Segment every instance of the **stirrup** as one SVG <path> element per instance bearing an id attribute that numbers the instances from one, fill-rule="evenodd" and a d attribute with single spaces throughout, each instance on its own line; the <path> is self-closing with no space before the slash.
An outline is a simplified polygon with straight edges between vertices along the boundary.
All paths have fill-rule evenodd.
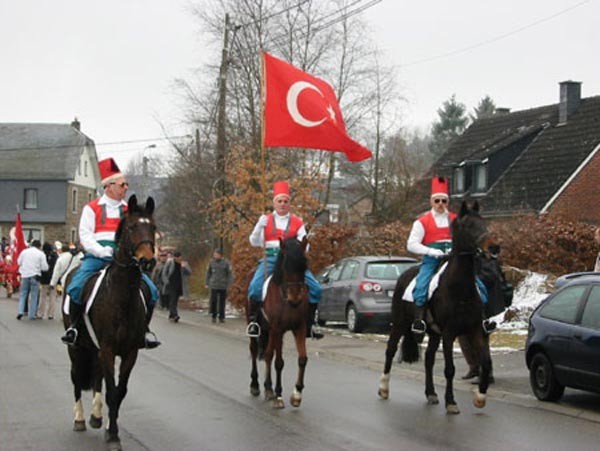
<path id="1" fill-rule="evenodd" d="M 486 319 L 482 321 L 482 327 L 485 334 L 488 335 L 492 333 L 496 328 L 497 327 L 497 323 L 495 321 L 491 321 L 487 319 Z"/>
<path id="2" fill-rule="evenodd" d="M 61 341 L 65 344 L 69 346 L 74 346 L 78 337 L 78 330 L 74 327 L 70 326 L 66 331 L 65 333 L 66 334 L 61 337 Z M 73 335 L 73 339 L 71 341 L 70 336 Z"/>
<path id="3" fill-rule="evenodd" d="M 148 330 L 145 334 L 144 341 L 146 350 L 147 349 L 153 349 L 161 345 L 161 343 L 157 338 L 156 334 L 153 332 Z M 149 336 L 153 338 L 154 339 L 149 339 Z"/>
<path id="4" fill-rule="evenodd" d="M 415 334 L 422 335 L 426 332 L 427 325 L 426 324 L 424 320 L 417 320 L 412 323 L 411 328 L 411 332 Z"/>
<path id="5" fill-rule="evenodd" d="M 261 333 L 261 329 L 259 324 L 258 323 L 253 321 L 248 324 L 245 332 L 246 336 L 250 337 L 251 338 L 257 338 L 259 337 Z M 258 332 L 254 333 L 251 333 L 251 330 L 252 326 L 255 326 Z"/>

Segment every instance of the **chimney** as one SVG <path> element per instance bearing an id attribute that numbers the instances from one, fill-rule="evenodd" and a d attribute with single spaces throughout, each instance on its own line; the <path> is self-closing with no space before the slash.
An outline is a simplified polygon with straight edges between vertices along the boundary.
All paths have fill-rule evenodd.
<path id="1" fill-rule="evenodd" d="M 73 121 L 72 121 L 70 125 L 77 130 L 80 131 L 80 125 L 81 125 L 76 116 Z"/>
<path id="2" fill-rule="evenodd" d="M 576 111 L 579 106 L 581 98 L 581 82 L 577 82 L 568 80 L 570 81 L 564 81 L 559 83 L 560 89 L 559 118 L 558 125 L 565 124 L 570 116 Z"/>
<path id="3" fill-rule="evenodd" d="M 496 108 L 494 113 L 497 115 L 502 115 L 511 113 L 510 112 L 510 108 L 503 107 L 499 107 L 497 108 Z"/>

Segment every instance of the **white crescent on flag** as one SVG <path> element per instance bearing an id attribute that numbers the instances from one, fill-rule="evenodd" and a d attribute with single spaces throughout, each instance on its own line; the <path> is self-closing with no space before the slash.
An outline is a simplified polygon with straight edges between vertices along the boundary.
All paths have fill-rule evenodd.
<path id="1" fill-rule="evenodd" d="M 317 121 L 312 121 L 304 117 L 300 112 L 298 108 L 298 98 L 301 92 L 306 89 L 314 90 L 322 96 L 320 97 L 324 97 L 321 91 L 314 85 L 305 81 L 298 81 L 291 85 L 288 91 L 286 100 L 287 102 L 287 108 L 290 115 L 295 122 L 304 127 L 315 127 L 323 123 L 328 118 L 324 117 Z"/>

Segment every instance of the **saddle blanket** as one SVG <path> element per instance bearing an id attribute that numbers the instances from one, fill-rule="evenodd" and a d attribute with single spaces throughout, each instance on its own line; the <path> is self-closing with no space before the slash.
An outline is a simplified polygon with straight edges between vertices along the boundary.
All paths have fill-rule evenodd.
<path id="1" fill-rule="evenodd" d="M 440 267 L 436 273 L 435 273 L 430 282 L 428 292 L 428 299 L 430 299 L 437 288 L 439 284 L 439 280 L 442 274 L 446 268 L 448 264 L 447 260 Z M 416 275 L 410 282 L 407 287 L 401 299 L 408 302 L 414 302 L 413 293 L 414 288 L 416 284 Z"/>
<path id="2" fill-rule="evenodd" d="M 262 291 L 262 300 L 264 303 L 266 296 L 269 283 L 272 277 L 272 274 L 266 278 L 266 279 L 263 284 Z"/>

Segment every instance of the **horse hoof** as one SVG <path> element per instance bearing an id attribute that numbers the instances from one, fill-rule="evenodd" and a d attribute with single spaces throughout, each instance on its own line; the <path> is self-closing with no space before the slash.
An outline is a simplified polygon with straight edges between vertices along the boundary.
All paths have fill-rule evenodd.
<path id="1" fill-rule="evenodd" d="M 447 414 L 451 414 L 453 415 L 458 414 L 461 412 L 456 404 L 450 404 L 446 406 L 446 410 Z"/>
<path id="2" fill-rule="evenodd" d="M 486 403 L 486 396 L 485 394 L 481 394 L 478 390 L 474 390 L 473 393 L 473 405 L 477 408 L 481 408 L 485 407 Z"/>
<path id="3" fill-rule="evenodd" d="M 252 396 L 256 397 L 260 395 L 260 389 L 256 387 L 250 387 L 250 392 Z"/>
<path id="4" fill-rule="evenodd" d="M 292 395 L 290 398 L 290 404 L 294 407 L 299 407 L 301 404 L 302 399 L 303 398 Z"/>
<path id="5" fill-rule="evenodd" d="M 122 451 L 121 441 L 113 441 L 108 443 L 107 444 L 107 450 L 110 451 Z"/>
<path id="6" fill-rule="evenodd" d="M 99 429 L 102 425 L 102 421 L 103 421 L 102 417 L 95 417 L 94 415 L 90 415 L 89 422 L 89 426 L 94 429 Z"/>
<path id="7" fill-rule="evenodd" d="M 283 409 L 285 406 L 284 402 L 282 398 L 283 397 L 277 397 L 273 402 L 273 407 L 276 409 Z"/>
<path id="8" fill-rule="evenodd" d="M 380 388 L 378 391 L 378 396 L 383 399 L 386 400 L 389 398 L 389 390 Z"/>
<path id="9" fill-rule="evenodd" d="M 275 395 L 273 391 L 271 390 L 266 390 L 265 393 L 265 400 L 270 401 L 275 399 Z"/>
<path id="10" fill-rule="evenodd" d="M 431 395 L 427 395 L 427 404 L 430 405 L 435 405 L 439 404 L 439 399 L 437 395 L 435 394 Z"/>
<path id="11" fill-rule="evenodd" d="M 78 432 L 87 430 L 86 429 L 86 427 L 85 420 L 75 420 L 73 426 L 73 430 Z"/>

